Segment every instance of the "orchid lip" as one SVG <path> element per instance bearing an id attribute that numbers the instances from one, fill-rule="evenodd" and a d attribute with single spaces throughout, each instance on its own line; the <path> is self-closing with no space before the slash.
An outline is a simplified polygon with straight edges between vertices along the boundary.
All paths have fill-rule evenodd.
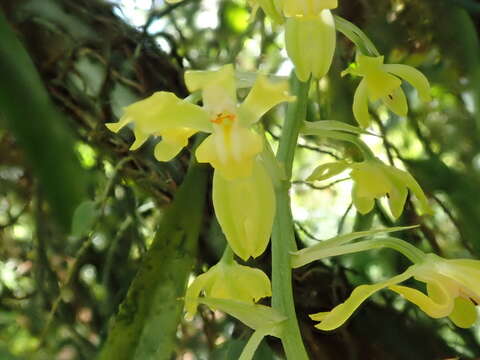
<path id="1" fill-rule="evenodd" d="M 231 122 L 231 123 L 235 121 L 236 119 L 236 115 L 226 112 L 222 112 L 215 115 L 217 116 L 209 121 L 215 124 L 220 125 L 224 124 L 224 121 L 227 120 Z"/>

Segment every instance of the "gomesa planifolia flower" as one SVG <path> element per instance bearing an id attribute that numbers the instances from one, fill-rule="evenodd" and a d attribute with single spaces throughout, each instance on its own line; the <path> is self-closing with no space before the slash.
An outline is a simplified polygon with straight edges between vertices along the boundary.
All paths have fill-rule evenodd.
<path id="1" fill-rule="evenodd" d="M 385 281 L 370 285 L 361 285 L 357 287 L 346 301 L 338 305 L 329 312 L 323 312 L 311 315 L 312 319 L 321 322 L 315 326 L 322 330 L 332 330 L 342 325 L 365 300 L 378 291 L 387 288 L 396 292 L 409 301 L 415 304 L 430 317 L 437 318 L 449 317 L 457 326 L 464 328 L 471 327 L 477 320 L 476 304 L 480 303 L 480 261 L 469 259 L 455 259 L 451 260 L 442 258 L 434 254 L 425 254 L 422 260 L 409 267 L 405 272 Z M 398 284 L 412 277 L 426 284 L 426 294 L 419 290 Z"/>
<path id="2" fill-rule="evenodd" d="M 367 214 L 374 208 L 375 200 L 384 196 L 387 196 L 390 209 L 394 218 L 398 218 L 402 213 L 409 189 L 414 194 L 419 202 L 420 209 L 422 213 L 431 213 L 431 209 L 428 203 L 428 200 L 420 186 L 410 173 L 385 164 L 377 158 L 373 158 L 359 162 L 350 163 L 346 161 L 340 161 L 323 164 L 317 167 L 308 178 L 307 181 L 322 181 L 339 174 L 348 169 L 351 169 L 350 176 L 354 183 L 352 190 L 352 197 L 353 203 L 360 214 Z"/>
<path id="3" fill-rule="evenodd" d="M 195 313 L 201 295 L 211 298 L 236 300 L 252 304 L 262 298 L 271 296 L 271 284 L 269 278 L 260 270 L 246 266 L 240 265 L 231 258 L 226 260 L 224 256 L 220 261 L 206 272 L 198 276 L 190 285 L 187 290 L 185 298 L 185 309 L 188 317 L 192 318 Z"/>
<path id="4" fill-rule="evenodd" d="M 361 126 L 365 128 L 369 126 L 371 121 L 368 109 L 368 102 L 380 100 L 385 104 L 390 111 L 400 116 L 406 116 L 408 112 L 408 106 L 405 94 L 401 87 L 402 79 L 408 82 L 417 89 L 420 99 L 425 102 L 430 101 L 430 88 L 428 80 L 421 72 L 411 66 L 400 64 L 384 64 L 384 56 L 372 57 L 358 53 L 355 64 L 342 72 L 342 76 L 346 74 L 364 77 L 355 91 L 353 106 L 354 117 Z"/>
<path id="5" fill-rule="evenodd" d="M 155 157 L 160 161 L 167 161 L 176 155 L 188 142 L 189 137 L 199 131 L 211 133 L 197 148 L 196 157 L 199 162 L 209 162 L 215 169 L 213 188 L 213 201 L 216 215 L 229 243 L 237 255 L 246 261 L 250 256 L 257 257 L 265 250 L 269 240 L 275 209 L 275 197 L 271 180 L 258 156 L 263 150 L 263 138 L 253 127 L 267 111 L 281 102 L 294 100 L 288 93 L 288 85 L 286 81 L 272 82 L 265 76 L 259 74 L 249 93 L 240 105 L 237 100 L 235 76 L 233 66 L 227 65 L 215 71 L 188 71 L 185 75 L 185 82 L 191 92 L 201 91 L 203 103 L 202 107 L 181 99 L 169 92 L 158 92 L 147 98 L 126 107 L 123 116 L 118 123 L 106 124 L 109 129 L 116 132 L 129 123 L 133 123 L 135 139 L 131 149 L 138 148 L 151 135 L 161 136 L 162 140 L 155 146 Z"/>
<path id="6" fill-rule="evenodd" d="M 338 5 L 338 0 L 249 0 L 254 8 L 261 7 L 267 15 L 276 22 L 285 24 L 285 42 L 287 53 L 295 67 L 295 71 L 299 80 L 306 81 L 312 76 L 318 79 L 324 76 L 328 71 L 331 65 L 336 45 L 336 37 L 335 22 L 330 10 L 335 9 Z"/>
<path id="7" fill-rule="evenodd" d="M 286 16 L 285 29 L 285 42 L 287 53 L 294 65 L 296 74 L 299 80 L 306 81 L 312 76 L 318 80 L 327 73 L 331 65 L 336 45 L 336 35 L 334 19 L 330 10 L 337 7 L 337 0 L 284 0 L 282 6 L 284 15 Z"/>

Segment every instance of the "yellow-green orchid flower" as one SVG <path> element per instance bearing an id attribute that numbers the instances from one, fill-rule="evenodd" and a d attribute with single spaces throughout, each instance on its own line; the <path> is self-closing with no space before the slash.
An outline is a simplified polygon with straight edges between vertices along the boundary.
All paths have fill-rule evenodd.
<path id="1" fill-rule="evenodd" d="M 271 296 L 271 284 L 269 278 L 261 270 L 241 265 L 232 260 L 231 253 L 223 257 L 221 261 L 212 267 L 206 272 L 198 276 L 191 284 L 187 290 L 185 298 L 185 309 L 188 317 L 192 317 L 196 313 L 196 309 L 199 302 L 199 297 L 202 293 L 205 297 L 236 300 L 252 304 L 262 298 Z"/>
<path id="2" fill-rule="evenodd" d="M 231 180 L 227 180 L 218 172 L 214 172 L 213 185 L 213 202 L 216 215 L 229 244 L 235 253 L 245 261 L 250 257 L 257 257 L 264 252 L 270 239 L 274 218 L 276 201 L 272 181 L 262 162 L 256 160 L 250 177 Z"/>
<path id="3" fill-rule="evenodd" d="M 328 72 L 332 62 L 336 44 L 336 35 L 334 19 L 329 9 L 323 9 L 315 16 L 295 16 L 287 18 L 285 25 L 285 42 L 287 53 L 289 57 L 295 66 L 295 72 L 299 80 L 306 81 L 312 76 L 318 80 Z M 297 11 L 292 11 L 293 15 Z"/>
<path id="4" fill-rule="evenodd" d="M 118 123 L 106 125 L 109 129 L 116 132 L 129 123 L 134 123 L 134 133 L 136 140 L 131 149 L 138 148 L 151 135 L 162 136 L 162 141 L 156 146 L 155 155 L 159 161 L 167 161 L 176 155 L 187 143 L 190 136 L 199 131 L 212 133 L 197 149 L 196 154 L 198 162 L 208 162 L 226 178 L 231 179 L 250 176 L 255 158 L 263 149 L 262 137 L 251 128 L 266 112 L 279 103 L 294 99 L 287 93 L 288 85 L 286 81 L 271 83 L 264 75 L 259 75 L 250 92 L 242 104 L 237 104 L 235 77 L 233 66 L 227 65 L 216 71 L 186 71 L 185 82 L 190 92 L 202 91 L 203 107 L 198 106 L 180 99 L 170 92 L 158 92 L 146 99 L 133 104 L 125 108 L 124 115 Z"/>
<path id="5" fill-rule="evenodd" d="M 380 160 L 375 158 L 356 163 L 350 163 L 346 161 L 341 161 L 328 163 L 321 165 L 314 170 L 307 180 L 310 181 L 319 181 L 327 179 L 335 175 L 339 174 L 347 169 L 351 169 L 350 176 L 354 183 L 352 191 L 352 196 L 353 202 L 357 210 L 362 214 L 369 213 L 374 207 L 375 203 L 375 199 L 387 196 L 391 212 L 394 218 L 398 218 L 401 215 L 409 190 L 414 194 L 419 202 L 420 208 L 423 213 L 432 213 L 426 197 L 422 189 L 410 173 L 385 164 Z"/>
<path id="6" fill-rule="evenodd" d="M 417 89 L 419 96 L 422 101 L 428 102 L 431 98 L 429 93 L 430 89 L 428 80 L 421 72 L 410 66 L 399 64 L 384 64 L 384 56 L 371 57 L 358 53 L 355 65 L 342 72 L 342 76 L 348 73 L 357 76 L 363 77 L 354 95 L 353 110 L 356 121 L 363 127 L 368 127 L 370 123 L 370 117 L 368 109 L 368 101 L 374 101 L 381 100 L 391 111 L 400 116 L 406 116 L 408 111 L 408 106 L 406 97 L 401 87 L 401 79 L 405 80 Z"/>
<path id="7" fill-rule="evenodd" d="M 358 286 L 344 303 L 338 305 L 330 311 L 311 315 L 312 319 L 321 322 L 315 326 L 322 330 L 332 330 L 341 326 L 368 297 L 381 289 L 388 288 L 400 294 L 415 304 L 428 315 L 434 318 L 449 317 L 458 327 L 467 328 L 473 325 L 477 319 L 477 313 L 475 307 L 480 301 L 480 261 L 464 259 L 448 260 L 433 254 L 426 254 L 421 261 L 409 267 L 405 272 L 386 281 L 371 285 L 364 285 Z M 427 284 L 427 294 L 415 289 L 404 286 L 398 284 L 412 277 Z"/>
<path id="8" fill-rule="evenodd" d="M 289 57 L 295 66 L 295 71 L 298 78 L 302 81 L 306 81 L 312 76 L 318 79 L 324 76 L 328 71 L 331 65 L 336 45 L 336 39 L 335 22 L 330 10 L 338 6 L 337 0 L 251 0 L 250 2 L 256 9 L 259 5 L 264 10 L 266 14 L 279 23 L 285 22 L 285 39 L 286 49 Z"/>

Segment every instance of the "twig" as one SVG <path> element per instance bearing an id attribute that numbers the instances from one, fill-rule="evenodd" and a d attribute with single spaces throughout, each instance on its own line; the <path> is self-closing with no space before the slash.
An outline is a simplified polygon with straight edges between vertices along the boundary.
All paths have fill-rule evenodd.
<path id="1" fill-rule="evenodd" d="M 308 230 L 298 221 L 294 221 L 294 223 L 298 228 L 301 231 L 308 237 L 312 239 L 312 240 L 319 241 L 323 241 L 323 240 L 316 237 Z"/>

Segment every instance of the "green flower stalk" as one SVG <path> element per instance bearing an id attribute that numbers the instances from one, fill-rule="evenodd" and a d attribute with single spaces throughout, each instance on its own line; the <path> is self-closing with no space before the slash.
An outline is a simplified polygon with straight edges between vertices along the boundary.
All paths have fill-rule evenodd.
<path id="1" fill-rule="evenodd" d="M 402 214 L 403 210 L 409 190 L 414 194 L 419 202 L 421 213 L 431 213 L 431 209 L 428 203 L 428 200 L 420 186 L 410 173 L 385 164 L 377 158 L 373 158 L 357 163 L 350 163 L 346 161 L 340 161 L 323 164 L 317 167 L 308 178 L 307 181 L 319 181 L 324 180 L 341 173 L 347 169 L 351 169 L 350 176 L 354 183 L 352 191 L 353 203 L 360 214 L 367 214 L 374 208 L 375 200 L 384 196 L 387 196 L 390 209 L 394 218 L 398 218 Z"/>
<path id="2" fill-rule="evenodd" d="M 228 242 L 236 253 L 245 260 L 252 256 L 257 257 L 264 251 L 269 241 L 275 210 L 275 199 L 273 185 L 259 157 L 264 148 L 263 137 L 255 131 L 254 126 L 267 111 L 281 102 L 291 101 L 295 98 L 288 94 L 288 85 L 287 81 L 270 82 L 264 75 L 258 75 L 248 95 L 240 105 L 237 101 L 235 75 L 233 65 L 227 65 L 215 71 L 188 71 L 185 75 L 185 82 L 191 92 L 201 91 L 203 103 L 201 107 L 179 98 L 169 92 L 158 92 L 147 98 L 125 108 L 123 116 L 118 123 L 106 124 L 109 129 L 116 132 L 128 124 L 133 122 L 135 139 L 130 149 L 135 149 L 142 145 L 150 135 L 162 136 L 162 140 L 155 146 L 155 156 L 160 161 L 168 161 L 179 153 L 192 135 L 200 131 L 211 134 L 197 147 L 196 157 L 199 162 L 209 162 L 215 169 L 213 188 L 213 201 L 217 217 Z"/>
<path id="3" fill-rule="evenodd" d="M 394 113 L 400 116 L 406 116 L 408 112 L 408 106 L 405 94 L 401 88 L 402 79 L 408 82 L 417 89 L 419 96 L 422 101 L 427 102 L 431 100 L 430 93 L 430 89 L 428 80 L 421 72 L 410 66 L 399 64 L 384 64 L 384 56 L 371 57 L 358 53 L 355 65 L 342 72 L 342 76 L 349 74 L 363 77 L 354 95 L 353 110 L 354 116 L 358 123 L 363 127 L 368 127 L 371 121 L 368 109 L 368 101 L 375 101 L 380 100 Z"/>

